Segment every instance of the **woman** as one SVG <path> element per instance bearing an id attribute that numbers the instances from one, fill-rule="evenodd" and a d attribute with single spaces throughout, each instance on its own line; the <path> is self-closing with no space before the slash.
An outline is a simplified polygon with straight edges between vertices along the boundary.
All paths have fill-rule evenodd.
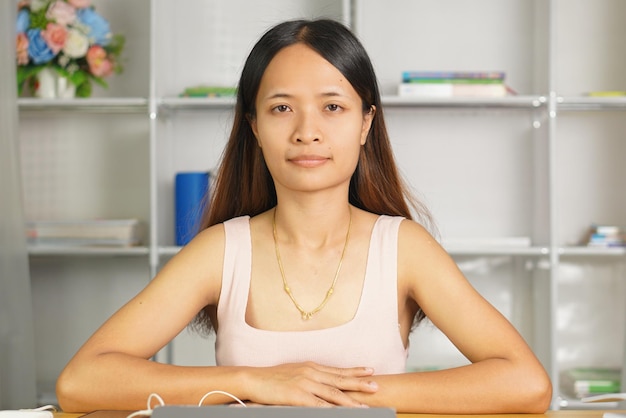
<path id="1" fill-rule="evenodd" d="M 375 75 L 367 54 L 357 39 L 342 24 L 327 20 L 283 22 L 268 31 L 254 47 L 245 64 L 239 84 L 234 124 L 202 231 L 170 261 L 144 290 L 112 316 L 81 348 L 62 373 L 56 386 L 60 403 L 65 411 L 104 409 L 141 409 L 150 393 L 159 393 L 167 403 L 195 404 L 207 392 L 218 389 L 255 404 L 326 406 L 388 406 L 400 412 L 467 413 L 545 412 L 551 399 L 550 381 L 538 360 L 511 324 L 471 287 L 448 255 L 422 226 L 429 218 L 426 209 L 413 202 L 399 178 L 387 136 Z M 455 369 L 419 373 L 405 373 L 410 331 L 426 315 L 472 363 Z M 216 367 L 188 367 L 160 364 L 148 360 L 195 318 L 194 325 L 217 331 Z M 216 395 L 206 400 L 215 403 L 232 402 L 230 397 Z M 421 223 L 413 221 L 408 203 L 412 205 Z"/>

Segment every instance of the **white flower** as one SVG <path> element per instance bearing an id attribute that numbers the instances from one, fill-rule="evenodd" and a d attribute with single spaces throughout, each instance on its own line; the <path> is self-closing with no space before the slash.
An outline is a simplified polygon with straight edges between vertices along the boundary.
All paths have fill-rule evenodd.
<path id="1" fill-rule="evenodd" d="M 31 0 L 30 4 L 30 8 L 32 12 L 37 12 L 47 7 L 50 1 L 51 0 Z"/>
<path id="2" fill-rule="evenodd" d="M 60 56 L 59 54 L 58 62 L 60 66 L 64 68 L 69 64 L 70 60 L 70 59 L 67 55 L 63 54 L 61 54 Z"/>
<path id="3" fill-rule="evenodd" d="M 66 69 L 67 70 L 69 74 L 73 74 L 79 70 L 79 66 L 75 63 L 71 63 Z"/>
<path id="4" fill-rule="evenodd" d="M 71 28 L 68 32 L 65 46 L 63 48 L 64 53 L 71 58 L 80 58 L 86 55 L 87 51 L 89 47 L 89 42 L 87 37 L 79 31 Z"/>

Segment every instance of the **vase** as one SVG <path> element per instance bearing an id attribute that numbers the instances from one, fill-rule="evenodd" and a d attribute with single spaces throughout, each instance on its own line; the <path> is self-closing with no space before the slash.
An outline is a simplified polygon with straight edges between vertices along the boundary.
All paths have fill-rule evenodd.
<path id="1" fill-rule="evenodd" d="M 44 68 L 37 73 L 35 87 L 35 96 L 41 98 L 58 98 L 67 99 L 75 97 L 76 90 L 76 86 L 70 82 L 68 78 L 60 75 L 57 71 L 49 68 Z"/>

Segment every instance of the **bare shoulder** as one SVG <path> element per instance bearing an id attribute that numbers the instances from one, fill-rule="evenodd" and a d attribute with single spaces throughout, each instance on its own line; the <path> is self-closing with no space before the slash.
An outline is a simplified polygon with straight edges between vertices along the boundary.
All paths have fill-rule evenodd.
<path id="1" fill-rule="evenodd" d="M 184 247 L 184 250 L 193 251 L 203 251 L 206 249 L 217 249 L 221 248 L 223 253 L 223 249 L 225 242 L 225 233 L 224 224 L 220 223 L 200 231 L 192 241 Z"/>
<path id="2" fill-rule="evenodd" d="M 417 222 L 405 219 L 400 225 L 398 241 L 398 276 L 399 284 L 405 288 L 409 294 L 418 299 L 420 294 L 424 294 L 436 283 L 442 284 L 448 280 L 463 281 L 464 277 L 460 273 L 456 264 L 452 258 L 426 228 Z"/>
<path id="3" fill-rule="evenodd" d="M 433 235 L 422 225 L 412 220 L 404 219 L 400 226 L 398 239 L 399 251 L 413 253 L 419 249 L 423 250 L 444 251 Z"/>
<path id="4" fill-rule="evenodd" d="M 225 244 L 225 232 L 223 224 L 218 224 L 201 231 L 185 246 L 181 250 L 173 260 L 177 258 L 183 258 L 187 260 L 194 260 L 201 265 L 208 267 L 214 263 L 222 264 Z"/>
<path id="5" fill-rule="evenodd" d="M 158 274 L 156 279 L 166 279 L 170 278 L 178 282 L 179 286 L 189 285 L 189 288 L 195 289 L 198 295 L 203 295 L 203 303 L 212 304 L 217 302 L 221 288 L 221 280 L 223 265 L 225 245 L 224 224 L 217 224 L 200 232 L 169 261 Z"/>

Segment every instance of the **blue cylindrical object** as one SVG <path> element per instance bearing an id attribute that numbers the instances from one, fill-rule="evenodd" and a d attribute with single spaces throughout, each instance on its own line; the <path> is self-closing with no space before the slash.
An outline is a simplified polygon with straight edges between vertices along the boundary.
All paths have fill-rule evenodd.
<path id="1" fill-rule="evenodd" d="M 181 172 L 176 174 L 175 183 L 175 231 L 176 245 L 181 246 L 186 245 L 199 231 L 200 221 L 208 200 L 209 182 L 210 173 L 206 172 Z"/>

